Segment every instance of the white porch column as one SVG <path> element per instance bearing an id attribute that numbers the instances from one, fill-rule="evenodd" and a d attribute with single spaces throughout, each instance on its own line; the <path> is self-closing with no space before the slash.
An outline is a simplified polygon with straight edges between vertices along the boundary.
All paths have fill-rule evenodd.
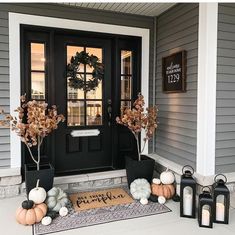
<path id="1" fill-rule="evenodd" d="M 215 152 L 216 118 L 216 84 L 217 62 L 217 36 L 218 14 L 218 3 L 199 3 L 199 19 L 198 42 L 198 80 L 197 103 L 197 173 L 206 176 L 213 175 L 215 172 Z"/>

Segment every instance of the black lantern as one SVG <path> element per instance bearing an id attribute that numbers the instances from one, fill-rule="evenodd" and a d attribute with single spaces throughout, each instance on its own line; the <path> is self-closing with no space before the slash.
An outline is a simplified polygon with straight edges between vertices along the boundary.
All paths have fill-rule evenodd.
<path id="1" fill-rule="evenodd" d="M 213 206 L 213 199 L 212 197 L 210 188 L 206 186 L 202 188 L 202 194 L 199 195 L 198 210 L 198 222 L 200 227 L 212 228 L 213 226 L 213 213 L 214 215 Z"/>
<path id="2" fill-rule="evenodd" d="M 187 165 L 183 167 L 182 171 L 183 175 L 181 176 L 180 191 L 180 216 L 183 217 L 191 218 L 195 218 L 196 198 L 196 182 L 194 178 L 193 179 L 194 170 L 191 166 Z"/>
<path id="3" fill-rule="evenodd" d="M 221 174 L 217 174 L 219 175 L 216 175 L 214 180 L 215 182 L 213 186 L 213 190 L 214 206 L 214 222 L 219 223 L 228 224 L 229 220 L 229 216 L 230 198 L 230 194 L 229 190 L 225 184 L 226 184 L 227 180 L 226 176 Z M 219 179 L 219 176 L 224 178 L 224 181 L 223 179 Z"/>

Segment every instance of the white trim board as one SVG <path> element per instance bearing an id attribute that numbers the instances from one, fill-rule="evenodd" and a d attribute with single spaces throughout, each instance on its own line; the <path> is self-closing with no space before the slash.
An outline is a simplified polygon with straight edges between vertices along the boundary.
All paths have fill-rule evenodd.
<path id="1" fill-rule="evenodd" d="M 10 56 L 9 54 L 10 64 L 10 111 L 13 116 L 14 114 L 14 109 L 19 106 L 20 102 L 20 33 L 20 25 L 23 24 L 29 25 L 51 27 L 95 32 L 116 34 L 132 36 L 138 36 L 142 38 L 141 73 L 141 91 L 145 98 L 146 107 L 148 106 L 149 90 L 149 48 L 150 30 L 143 28 L 131 27 L 90 22 L 73 20 L 57 18 L 23 14 L 9 12 L 9 46 Z M 11 167 L 21 167 L 21 146 L 19 138 L 15 134 L 11 132 L 11 138 L 10 136 L 11 146 Z M 148 144 L 146 144 L 144 154 L 148 154 Z"/>
<path id="2" fill-rule="evenodd" d="M 216 124 L 216 88 L 217 66 L 217 47 L 218 3 L 199 3 L 199 17 L 198 40 L 198 76 L 197 99 L 197 167 L 196 172 L 202 175 L 207 176 L 215 174 L 215 146 Z"/>

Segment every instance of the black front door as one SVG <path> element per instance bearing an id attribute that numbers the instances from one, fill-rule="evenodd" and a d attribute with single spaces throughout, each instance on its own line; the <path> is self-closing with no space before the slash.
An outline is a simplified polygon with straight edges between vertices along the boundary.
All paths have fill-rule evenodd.
<path id="1" fill-rule="evenodd" d="M 29 99 L 35 99 L 50 103 L 48 105 L 56 104 L 58 108 L 58 112 L 64 114 L 66 119 L 52 135 L 46 139 L 43 148 L 43 162 L 50 161 L 54 166 L 57 175 L 64 174 L 84 172 L 91 172 L 123 168 L 125 155 L 136 155 L 136 145 L 135 140 L 127 128 L 116 125 L 116 118 L 126 108 L 131 106 L 140 89 L 140 70 L 141 40 L 137 37 L 128 37 L 116 35 L 97 34 L 86 32 L 71 31 L 56 29 L 22 26 L 22 40 L 24 41 L 22 49 L 22 93 L 27 93 Z M 75 89 L 69 86 L 66 70 L 67 66 L 72 56 L 81 51 L 97 56 L 104 65 L 104 77 L 94 91 L 87 92 L 81 89 Z M 84 65 L 79 65 L 79 71 L 81 78 L 85 81 L 92 79 L 92 68 Z M 23 149 L 23 163 L 28 163 L 27 150 Z"/>
<path id="2" fill-rule="evenodd" d="M 56 104 L 59 104 L 59 112 L 65 114 L 66 120 L 56 132 L 56 139 L 55 164 L 57 172 L 82 171 L 87 171 L 91 170 L 112 167 L 112 138 L 111 117 L 109 113 L 112 104 L 111 91 L 111 41 L 103 39 L 64 35 L 57 34 L 55 37 L 55 56 L 58 66 L 55 71 L 55 90 Z M 82 89 L 75 89 L 69 86 L 69 83 L 65 76 L 67 63 L 69 63 L 72 56 L 81 51 L 97 56 L 104 65 L 104 77 L 95 90 L 86 92 Z M 82 65 L 79 66 L 79 72 L 83 80 L 87 81 L 92 78 L 92 68 Z"/>

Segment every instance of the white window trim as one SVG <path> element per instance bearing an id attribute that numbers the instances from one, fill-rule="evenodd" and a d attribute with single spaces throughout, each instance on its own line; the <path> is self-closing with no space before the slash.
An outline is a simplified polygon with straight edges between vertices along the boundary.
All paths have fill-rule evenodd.
<path id="1" fill-rule="evenodd" d="M 218 3 L 199 3 L 199 13 L 198 46 L 198 80 L 197 103 L 197 168 L 196 172 L 204 176 L 215 175 L 215 149 L 216 127 L 216 88 L 217 66 L 217 42 L 218 8 Z"/>
<path id="2" fill-rule="evenodd" d="M 82 21 L 48 17 L 24 14 L 21 14 L 9 12 L 9 43 L 10 83 L 10 113 L 15 116 L 14 109 L 20 105 L 20 86 L 20 26 L 21 24 L 50 27 L 70 29 L 77 30 L 81 30 L 95 32 L 116 34 L 132 36 L 138 36 L 142 38 L 141 80 L 141 91 L 145 98 L 146 106 L 148 106 L 149 90 L 149 49 L 150 31 L 149 29 L 108 24 L 88 22 Z M 21 146 L 20 139 L 11 131 L 10 141 L 11 145 L 11 168 L 21 167 Z M 148 154 L 148 144 L 146 144 L 144 154 Z"/>

